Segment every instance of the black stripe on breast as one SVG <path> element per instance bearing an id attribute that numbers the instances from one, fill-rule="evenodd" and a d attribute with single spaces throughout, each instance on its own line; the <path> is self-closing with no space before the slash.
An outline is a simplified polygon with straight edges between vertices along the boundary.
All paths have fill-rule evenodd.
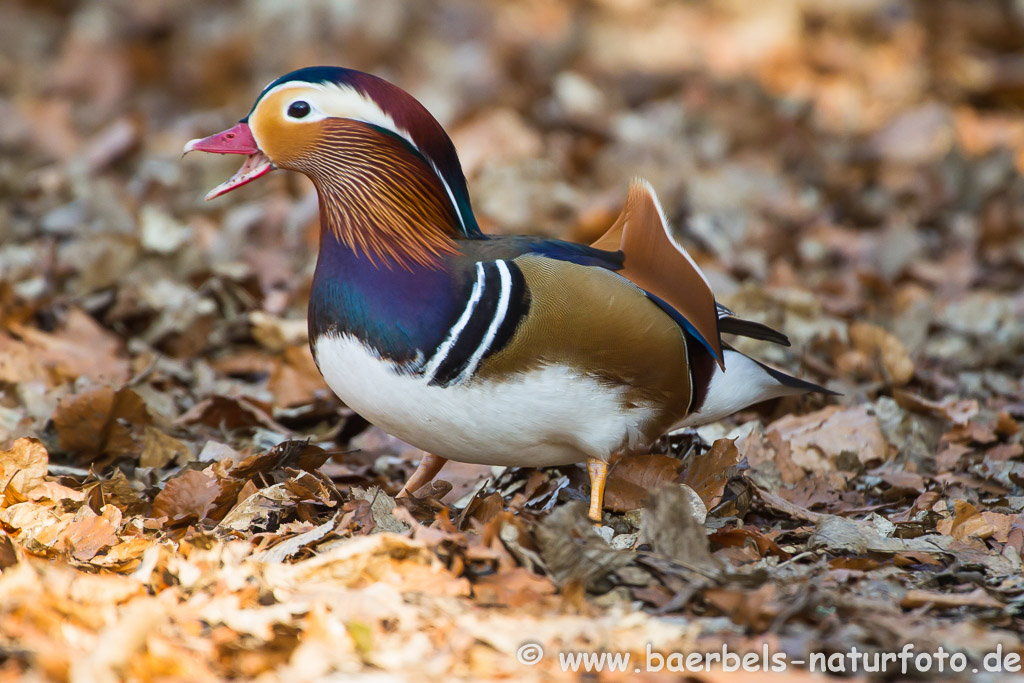
<path id="1" fill-rule="evenodd" d="M 511 276 L 511 293 L 507 312 L 489 348 L 483 357 L 484 359 L 501 350 L 508 344 L 515 332 L 521 320 L 527 315 L 530 305 L 530 297 L 526 282 L 521 270 L 518 265 L 511 261 L 505 261 Z"/>
<path id="2" fill-rule="evenodd" d="M 482 343 L 495 315 L 501 295 L 501 280 L 496 262 L 483 263 L 484 275 L 481 298 L 467 323 L 441 363 L 437 368 L 429 384 L 433 385 L 448 386 L 465 370 L 474 353 Z"/>

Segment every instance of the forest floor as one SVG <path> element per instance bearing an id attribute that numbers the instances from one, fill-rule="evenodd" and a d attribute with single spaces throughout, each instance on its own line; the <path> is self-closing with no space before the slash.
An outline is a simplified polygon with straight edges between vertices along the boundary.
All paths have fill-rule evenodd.
<path id="1" fill-rule="evenodd" d="M 694 680 L 763 679 L 763 673 L 730 672 L 734 659 L 695 670 L 694 652 L 750 653 L 779 677 L 810 678 L 809 667 L 856 678 L 971 677 L 1024 655 L 1024 381 L 1024 13 L 1019 3 L 888 0 L 671 3 L 642 0 L 492 2 L 242 3 L 14 0 L 0 9 L 0 210 L 0 680 L 165 681 L 489 678 L 576 678 L 566 653 L 620 653 L 632 657 L 617 674 L 607 660 L 599 680 L 631 679 L 685 666 Z M 294 67 L 339 63 L 383 75 L 415 94 L 447 127 L 459 150 L 484 230 L 592 240 L 615 218 L 633 175 L 649 179 L 723 304 L 790 334 L 792 347 L 736 342 L 741 349 L 843 394 L 772 401 L 614 466 L 602 526 L 585 520 L 588 479 L 582 466 L 530 470 L 451 465 L 417 499 L 393 499 L 421 454 L 353 415 L 323 384 L 307 349 L 305 315 L 318 232 L 316 196 L 305 179 L 281 172 L 206 205 L 201 196 L 235 171 L 236 158 L 179 158 L 185 140 L 221 130 L 244 115 L 264 83 Z M 870 656 L 911 652 L 875 674 Z"/>

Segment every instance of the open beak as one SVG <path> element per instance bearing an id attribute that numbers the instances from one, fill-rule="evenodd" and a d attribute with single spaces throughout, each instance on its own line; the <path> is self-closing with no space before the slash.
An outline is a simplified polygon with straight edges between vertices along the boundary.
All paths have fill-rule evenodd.
<path id="1" fill-rule="evenodd" d="M 204 138 L 191 140 L 184 146 L 183 155 L 195 150 L 221 154 L 245 154 L 247 158 L 238 171 L 228 180 L 214 188 L 204 198 L 210 200 L 248 183 L 268 173 L 275 168 L 274 164 L 259 148 L 247 123 L 240 122 L 233 127 L 220 133 Z"/>

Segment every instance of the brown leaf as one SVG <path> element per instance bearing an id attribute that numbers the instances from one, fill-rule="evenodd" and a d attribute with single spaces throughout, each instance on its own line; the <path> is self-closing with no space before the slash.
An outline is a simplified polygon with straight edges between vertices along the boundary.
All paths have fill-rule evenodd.
<path id="1" fill-rule="evenodd" d="M 682 482 L 690 486 L 700 497 L 709 509 L 713 508 L 720 498 L 729 478 L 729 470 L 740 462 L 741 457 L 733 439 L 717 439 L 707 453 L 695 457 L 683 473 Z"/>
<path id="2" fill-rule="evenodd" d="M 931 414 L 941 418 L 946 419 L 957 425 L 964 425 L 979 412 L 978 400 L 972 399 L 959 400 L 953 396 L 942 401 L 932 401 L 905 390 L 896 390 L 893 395 L 899 405 L 909 410 Z"/>
<path id="3" fill-rule="evenodd" d="M 115 390 L 110 387 L 92 387 L 66 398 L 59 403 L 53 419 L 58 434 L 60 447 L 64 450 L 77 453 L 82 460 L 87 461 L 95 459 L 102 455 L 117 457 L 136 453 L 140 450 L 133 438 L 129 426 L 134 427 L 150 424 L 152 420 L 144 402 L 135 392 L 126 387 Z"/>
<path id="4" fill-rule="evenodd" d="M 0 453 L 0 491 L 6 495 L 8 488 L 23 500 L 27 497 L 28 493 L 43 483 L 48 470 L 48 453 L 39 440 L 32 438 L 18 438 L 10 449 Z M 7 502 L 0 502 L 0 507 L 6 506 Z"/>
<path id="5" fill-rule="evenodd" d="M 953 502 L 953 517 L 940 520 L 936 525 L 936 529 L 939 533 L 951 535 L 959 541 L 965 541 L 971 538 L 986 539 L 993 535 L 996 531 L 996 527 L 988 522 L 973 505 L 965 501 L 957 500 Z M 1005 526 L 1008 532 L 1009 523 Z"/>
<path id="6" fill-rule="evenodd" d="M 900 602 L 900 606 L 906 609 L 915 609 L 927 605 L 942 608 L 972 607 L 1001 609 L 1003 604 L 993 598 L 981 588 L 965 594 L 947 593 L 918 589 L 909 589 Z"/>
<path id="7" fill-rule="evenodd" d="M 140 467 L 162 468 L 173 461 L 179 465 L 183 465 L 192 460 L 193 456 L 191 450 L 182 442 L 151 426 L 146 426 L 143 431 L 142 442 L 142 450 L 139 462 Z"/>
<path id="8" fill-rule="evenodd" d="M 123 346 L 119 338 L 99 326 L 93 318 L 79 309 L 70 309 L 66 315 L 63 326 L 55 333 L 45 333 L 31 327 L 13 324 L 10 329 L 20 338 L 32 356 L 32 361 L 51 371 L 56 381 L 61 382 L 87 376 L 96 382 L 119 384 L 127 380 L 130 372 L 129 362 L 124 357 Z M 16 353 L 16 347 L 9 339 L 0 343 L 0 358 L 6 353 Z M 0 360 L 0 369 L 4 364 Z"/>
<path id="9" fill-rule="evenodd" d="M 870 358 L 878 359 L 884 369 L 885 373 L 895 386 L 901 386 L 909 382 L 914 372 L 914 365 L 908 353 L 898 338 L 879 326 L 862 322 L 853 322 L 849 328 L 849 336 L 852 344 L 856 349 Z"/>
<path id="10" fill-rule="evenodd" d="M 270 315 L 262 311 L 252 311 L 247 318 L 252 326 L 251 332 L 255 340 L 266 349 L 274 353 L 279 353 L 290 348 L 304 348 L 308 351 L 308 326 L 305 318 L 285 319 Z"/>
<path id="11" fill-rule="evenodd" d="M 274 369 L 268 382 L 268 389 L 272 392 L 276 404 L 280 406 L 291 406 L 310 403 L 320 394 L 329 395 L 329 390 L 314 361 L 307 345 L 293 346 L 286 348 L 279 358 L 275 359 Z"/>
<path id="12" fill-rule="evenodd" d="M 53 481 L 44 481 L 43 483 L 33 488 L 27 496 L 27 499 L 33 501 L 48 500 L 54 502 L 58 502 L 64 500 L 80 501 L 85 500 L 85 495 L 80 491 L 63 485 Z"/>
<path id="13" fill-rule="evenodd" d="M 150 505 L 132 486 L 124 473 L 119 469 L 115 469 L 108 479 L 82 488 L 83 495 L 95 497 L 96 504 L 89 503 L 95 509 L 99 509 L 108 504 L 116 506 L 125 515 L 133 515 L 142 514 L 149 509 Z"/>
<path id="14" fill-rule="evenodd" d="M 698 568 L 712 572 L 717 571 L 717 564 L 711 555 L 703 523 L 694 516 L 691 503 L 686 495 L 678 486 L 664 485 L 652 491 L 650 507 L 645 510 L 640 532 L 643 542 L 650 543 L 654 551 L 686 566 Z"/>
<path id="15" fill-rule="evenodd" d="M 104 517 L 97 515 L 87 506 L 83 506 L 76 515 L 75 520 L 64 529 L 58 537 L 58 542 L 74 559 L 85 562 L 90 560 L 101 550 L 116 544 L 118 540 L 115 527 Z"/>
<path id="16" fill-rule="evenodd" d="M 705 600 L 730 618 L 733 622 L 750 628 L 755 632 L 760 632 L 768 628 L 781 607 L 776 600 L 776 587 L 771 584 L 767 584 L 756 590 L 748 591 L 726 588 L 708 588 L 703 595 Z"/>
<path id="17" fill-rule="evenodd" d="M 242 482 L 218 477 L 208 470 L 187 470 L 182 474 L 167 481 L 165 487 L 154 499 L 152 517 L 157 518 L 166 517 L 170 525 L 178 525 L 187 521 L 202 521 L 208 518 L 216 520 L 223 516 L 234 502 Z"/>
<path id="18" fill-rule="evenodd" d="M 203 424 L 216 429 L 231 431 L 244 428 L 263 427 L 281 434 L 290 434 L 289 430 L 274 421 L 270 414 L 271 408 L 250 398 L 222 396 L 218 395 L 202 400 L 178 418 L 177 423 L 186 425 L 195 424 Z"/>
<path id="19" fill-rule="evenodd" d="M 10 506 L 0 511 L 0 520 L 7 529 L 17 531 L 16 537 L 24 545 L 30 540 L 37 540 L 41 545 L 49 547 L 55 541 L 63 523 L 62 518 L 55 513 L 48 507 L 30 502 L 22 502 Z M 72 516 L 67 515 L 67 520 Z"/>
<path id="20" fill-rule="evenodd" d="M 707 537 L 711 543 L 727 547 L 741 547 L 752 545 L 757 549 L 758 554 L 762 557 L 769 555 L 774 555 L 784 560 L 789 559 L 791 554 L 782 549 L 776 542 L 755 529 L 749 528 L 737 528 L 733 529 L 722 529 Z"/>
<path id="21" fill-rule="evenodd" d="M 563 589 L 572 585 L 585 587 L 594 584 L 611 572 L 629 562 L 629 554 L 612 549 L 594 530 L 586 515 L 586 507 L 578 501 L 558 507 L 537 526 L 534 532 L 540 553 L 547 566 L 549 575 L 557 586 Z"/>
<path id="22" fill-rule="evenodd" d="M 518 608 L 538 603 L 545 596 L 554 594 L 555 588 L 549 579 L 537 575 L 523 567 L 516 568 L 482 577 L 473 584 L 473 592 L 477 602 L 482 605 Z"/>
<path id="23" fill-rule="evenodd" d="M 320 468 L 330 456 L 326 451 L 303 440 L 288 440 L 280 443 L 268 451 L 243 458 L 229 472 L 230 476 L 241 479 L 251 477 L 259 473 L 268 473 L 274 470 L 285 468 L 299 469 L 311 472 Z"/>
<path id="24" fill-rule="evenodd" d="M 135 537 L 114 545 L 102 556 L 93 558 L 92 563 L 106 568 L 125 573 L 132 571 L 138 566 L 145 551 L 155 545 L 154 541 L 148 538 Z"/>
<path id="25" fill-rule="evenodd" d="M 792 518 L 816 523 L 826 516 L 824 514 L 817 513 L 795 503 L 791 502 L 776 494 L 761 488 L 755 486 L 755 491 L 765 505 L 769 508 L 787 515 Z"/>
<path id="26" fill-rule="evenodd" d="M 769 425 L 767 432 L 776 431 L 789 443 L 793 461 L 806 470 L 814 472 L 824 472 L 836 469 L 837 460 L 845 453 L 853 454 L 862 464 L 867 465 L 889 460 L 896 450 L 891 449 L 881 430 L 878 419 L 868 411 L 867 405 L 847 408 L 833 406 L 805 415 L 791 415 L 784 417 Z"/>
<path id="27" fill-rule="evenodd" d="M 676 482 L 681 466 L 681 461 L 665 455 L 649 454 L 626 457 L 614 463 L 609 472 L 604 501 L 607 508 L 619 512 L 644 507 L 652 490 L 664 484 Z"/>

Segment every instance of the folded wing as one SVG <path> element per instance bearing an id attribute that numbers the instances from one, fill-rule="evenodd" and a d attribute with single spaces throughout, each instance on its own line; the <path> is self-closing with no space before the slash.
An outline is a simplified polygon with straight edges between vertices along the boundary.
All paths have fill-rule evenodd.
<path id="1" fill-rule="evenodd" d="M 598 249 L 623 252 L 624 258 L 623 267 L 616 272 L 646 291 L 654 301 L 671 313 L 676 312 L 706 346 L 720 366 L 724 368 L 724 354 L 721 341 L 718 311 L 713 293 L 707 279 L 682 245 L 676 241 L 655 192 L 646 181 L 636 180 L 631 184 L 625 207 L 613 226 L 591 246 Z"/>

